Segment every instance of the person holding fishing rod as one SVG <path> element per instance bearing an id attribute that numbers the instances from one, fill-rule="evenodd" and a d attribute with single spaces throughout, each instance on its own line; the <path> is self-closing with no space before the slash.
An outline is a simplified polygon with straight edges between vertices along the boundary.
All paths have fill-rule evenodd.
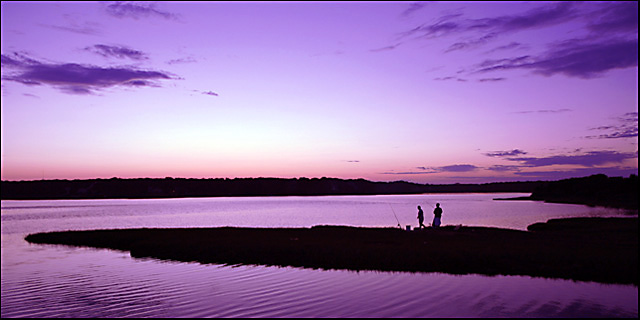
<path id="1" fill-rule="evenodd" d="M 419 223 L 419 228 L 426 228 L 426 227 L 423 222 L 424 222 L 424 214 L 422 208 L 421 210 L 421 206 L 417 206 L 418 212 L 418 216 L 417 216 Z"/>
<path id="2" fill-rule="evenodd" d="M 434 217 L 432 226 L 433 228 L 437 228 L 440 226 L 441 222 L 441 218 L 443 210 L 440 207 L 440 203 L 436 203 L 436 207 L 434 210 Z"/>

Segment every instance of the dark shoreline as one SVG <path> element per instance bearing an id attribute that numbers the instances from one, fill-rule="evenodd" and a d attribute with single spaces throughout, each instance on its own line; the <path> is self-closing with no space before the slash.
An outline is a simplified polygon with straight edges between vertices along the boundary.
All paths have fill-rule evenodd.
<path id="1" fill-rule="evenodd" d="M 631 210 L 638 210 L 638 183 L 637 176 L 633 175 L 628 178 L 614 177 L 608 177 L 604 175 L 593 175 L 588 177 L 567 179 L 563 180 L 549 182 L 541 185 L 536 188 L 529 197 L 505 198 L 496 198 L 493 200 L 518 200 L 541 201 L 552 203 L 577 204 L 590 206 L 593 207 L 598 206 Z"/>
<path id="2" fill-rule="evenodd" d="M 527 182 L 504 182 L 480 184 L 458 184 L 442 185 L 420 184 L 403 181 L 377 182 L 359 179 L 317 178 L 267 178 L 201 179 L 169 178 L 161 179 L 142 178 L 132 179 L 122 179 L 118 178 L 79 180 L 1 181 L 1 199 L 6 200 L 43 200 L 66 199 L 143 199 L 199 197 L 240 197 L 263 196 L 314 196 L 337 195 L 375 195 L 398 194 L 448 193 L 473 193 L 520 192 L 529 193 L 544 183 L 539 181 Z"/>
<path id="3" fill-rule="evenodd" d="M 32 234 L 25 238 L 29 243 L 52 244 L 113 249 L 127 251 L 135 258 L 147 257 L 188 262 L 305 267 L 303 268 L 423 272 L 438 272 L 454 274 L 516 275 L 638 285 L 638 218 L 571 218 L 567 219 L 555 219 L 529 226 L 527 231 L 482 227 L 448 226 L 438 229 L 417 230 L 409 232 L 396 228 L 368 228 L 337 226 L 318 226 L 310 228 L 207 228 L 131 229 L 68 231 Z"/>
<path id="4" fill-rule="evenodd" d="M 383 182 L 375 182 L 361 179 L 313 178 L 268 178 L 200 179 L 171 178 L 157 179 L 144 178 L 130 179 L 50 180 L 26 181 L 1 181 L 1 200 L 124 199 L 189 198 L 204 197 L 299 196 L 372 195 L 428 194 L 449 193 L 503 193 L 507 192 L 532 193 L 529 197 L 507 199 L 503 198 L 494 200 L 531 200 L 558 203 L 577 204 L 634 210 L 638 210 L 638 184 L 637 175 L 631 175 L 627 178 L 613 177 L 600 174 L 586 177 L 565 179 L 556 181 L 536 181 L 502 182 L 479 184 L 452 184 L 446 185 L 410 183 L 405 181 Z"/>

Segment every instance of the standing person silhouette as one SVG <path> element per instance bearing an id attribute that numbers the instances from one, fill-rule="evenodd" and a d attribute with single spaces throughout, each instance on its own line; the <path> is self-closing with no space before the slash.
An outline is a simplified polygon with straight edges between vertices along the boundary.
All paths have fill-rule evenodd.
<path id="1" fill-rule="evenodd" d="M 441 218 L 443 210 L 440 208 L 440 204 L 438 203 L 436 203 L 436 207 L 434 210 L 434 217 L 432 226 L 435 228 L 438 228 L 441 224 Z"/>
<path id="2" fill-rule="evenodd" d="M 426 227 L 423 222 L 424 222 L 424 216 L 423 211 L 420 206 L 417 207 L 418 211 L 418 216 L 417 216 L 419 223 L 419 228 L 426 228 Z"/>

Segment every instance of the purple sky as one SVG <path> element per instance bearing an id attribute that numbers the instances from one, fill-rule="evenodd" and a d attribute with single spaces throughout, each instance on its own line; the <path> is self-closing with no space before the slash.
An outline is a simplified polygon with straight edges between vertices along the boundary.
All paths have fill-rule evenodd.
<path id="1" fill-rule="evenodd" d="M 376 181 L 401 180 L 424 183 L 479 183 L 503 181 L 551 180 L 602 173 L 612 176 L 638 174 L 638 2 L 393 2 L 2 2 L 2 180 L 16 180 L 157 177 L 316 177 L 363 178 Z"/>

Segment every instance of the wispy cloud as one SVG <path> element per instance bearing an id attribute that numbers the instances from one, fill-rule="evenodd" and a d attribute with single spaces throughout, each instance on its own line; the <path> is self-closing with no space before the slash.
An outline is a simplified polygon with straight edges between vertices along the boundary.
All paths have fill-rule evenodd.
<path id="1" fill-rule="evenodd" d="M 403 11 L 401 15 L 404 17 L 407 17 L 424 8 L 427 4 L 428 3 L 422 2 L 416 2 L 409 4 L 409 5 L 407 9 Z"/>
<path id="2" fill-rule="evenodd" d="M 477 39 L 473 39 L 465 41 L 457 42 L 451 45 L 445 52 L 446 53 L 459 50 L 476 48 L 485 44 L 492 40 L 497 36 L 496 33 L 490 33 Z"/>
<path id="3" fill-rule="evenodd" d="M 581 4 L 570 2 L 543 4 L 538 8 L 521 13 L 478 19 L 467 19 L 461 13 L 442 16 L 435 22 L 421 25 L 402 34 L 401 38 L 424 39 L 441 38 L 453 35 L 463 36 L 465 40 L 458 40 L 449 45 L 445 53 L 460 50 L 469 50 L 484 46 L 509 33 L 554 26 L 573 21 L 577 21 L 583 24 L 589 32 L 587 36 L 569 39 L 547 44 L 547 51 L 541 54 L 522 55 L 482 61 L 466 71 L 472 74 L 513 70 L 526 70 L 545 76 L 561 75 L 586 79 L 599 77 L 611 70 L 638 67 L 638 42 L 637 38 L 638 10 L 638 2 L 614 2 Z M 493 49 L 487 52 L 507 51 L 528 47 L 520 42 L 511 42 Z"/>
<path id="4" fill-rule="evenodd" d="M 219 96 L 219 94 L 212 91 L 205 91 L 207 92 L 202 92 L 202 94 L 213 96 Z"/>
<path id="5" fill-rule="evenodd" d="M 619 123 L 616 125 L 602 126 L 594 128 L 591 128 L 591 130 L 596 130 L 605 131 L 607 132 L 599 135 L 592 136 L 588 136 L 585 138 L 592 139 L 610 139 L 627 138 L 631 138 L 638 137 L 638 112 L 630 112 L 632 113 L 627 113 L 617 119 Z"/>
<path id="6" fill-rule="evenodd" d="M 455 76 L 447 76 L 443 77 L 439 77 L 433 78 L 433 80 L 438 81 L 454 81 L 463 82 L 467 82 L 467 80 L 462 78 L 459 78 Z"/>
<path id="7" fill-rule="evenodd" d="M 106 12 L 113 17 L 122 18 L 130 18 L 137 19 L 151 17 L 158 17 L 166 19 L 176 20 L 179 16 L 170 12 L 160 10 L 156 8 L 156 3 L 152 2 L 115 2 L 108 4 L 105 8 Z"/>
<path id="8" fill-rule="evenodd" d="M 500 157 L 515 156 L 527 154 L 527 152 L 517 149 L 512 149 L 514 150 L 506 151 L 497 151 L 485 153 L 484 155 L 491 157 Z"/>
<path id="9" fill-rule="evenodd" d="M 424 24 L 405 33 L 404 36 L 413 36 L 417 38 L 431 38 L 440 37 L 467 32 L 480 32 L 481 34 L 478 40 L 485 38 L 489 35 L 503 34 L 513 32 L 529 29 L 549 26 L 564 23 L 577 17 L 574 3 L 566 2 L 556 4 L 546 5 L 540 8 L 534 9 L 518 15 L 505 15 L 491 18 L 473 19 L 465 19 L 462 14 L 451 14 L 443 16 L 434 23 Z"/>
<path id="10" fill-rule="evenodd" d="M 443 166 L 437 167 L 416 167 L 417 171 L 411 171 L 397 172 L 391 171 L 387 172 L 383 172 L 383 174 L 404 175 L 426 174 L 430 174 L 448 172 L 460 173 L 461 172 L 468 172 L 480 169 L 482 168 L 469 164 L 456 164 L 454 165 Z"/>
<path id="11" fill-rule="evenodd" d="M 611 70 L 638 66 L 638 38 L 629 40 L 623 39 L 606 40 L 594 42 L 575 40 L 569 40 L 554 46 L 542 56 L 525 56 L 496 60 L 486 60 L 479 65 L 474 73 L 484 73 L 492 71 L 526 69 L 545 76 L 551 76 L 557 74 L 563 74 L 567 76 L 587 79 L 598 77 Z"/>
<path id="12" fill-rule="evenodd" d="M 499 51 L 507 50 L 522 49 L 528 48 L 528 46 L 521 44 L 523 43 L 517 42 L 510 42 L 510 43 L 496 47 L 484 53 L 491 53 Z"/>
<path id="13" fill-rule="evenodd" d="M 97 44 L 92 46 L 84 48 L 84 50 L 90 52 L 109 58 L 113 57 L 120 59 L 124 59 L 126 58 L 134 60 L 144 60 L 148 59 L 148 55 L 140 51 L 136 50 L 123 46 L 116 46 Z"/>
<path id="14" fill-rule="evenodd" d="M 638 1 L 615 1 L 617 2 L 601 3 L 594 4 L 597 6 L 593 12 L 587 15 L 588 24 L 586 25 L 595 33 L 605 34 L 620 33 L 635 33 L 637 37 L 638 25 Z"/>
<path id="15" fill-rule="evenodd" d="M 371 52 L 380 52 L 393 50 L 397 48 L 401 43 L 397 43 L 395 44 L 378 48 L 368 50 Z"/>
<path id="16" fill-rule="evenodd" d="M 476 80 L 479 82 L 497 82 L 504 81 L 507 79 L 503 77 L 497 77 L 495 78 L 483 78 Z"/>
<path id="17" fill-rule="evenodd" d="M 185 57 L 187 58 L 182 58 L 172 59 L 166 62 L 167 64 L 171 65 L 176 64 L 193 63 L 197 62 L 197 60 L 191 57 Z"/>
<path id="18" fill-rule="evenodd" d="M 115 86 L 136 87 L 150 87 L 159 86 L 157 80 L 173 79 L 167 72 L 142 70 L 131 67 L 113 67 L 105 68 L 97 66 L 72 63 L 45 63 L 21 54 L 15 53 L 11 56 L 2 54 L 3 80 L 18 82 L 27 85 L 48 85 L 58 89 L 63 92 L 73 94 L 92 94 L 100 90 Z"/>
<path id="19" fill-rule="evenodd" d="M 564 108 L 561 109 L 547 109 L 537 110 L 519 111 L 513 112 L 511 113 L 522 114 L 540 113 L 543 114 L 552 114 L 568 112 L 574 111 L 572 109 Z"/>
<path id="20" fill-rule="evenodd" d="M 35 98 L 40 99 L 40 97 L 36 95 L 28 93 L 24 93 L 23 96 L 25 96 Z"/>
<path id="21" fill-rule="evenodd" d="M 540 167 L 556 165 L 578 165 L 586 167 L 592 167 L 602 165 L 617 163 L 621 163 L 627 159 L 632 159 L 638 157 L 637 153 L 627 153 L 612 151 L 592 151 L 579 155 L 560 155 L 545 157 L 522 157 L 504 158 L 507 160 L 522 163 L 523 166 L 530 167 Z"/>
<path id="22" fill-rule="evenodd" d="M 521 170 L 522 166 L 510 165 L 494 165 L 492 166 L 487 168 L 487 170 L 498 172 L 518 172 Z"/>
<path id="23" fill-rule="evenodd" d="M 551 4 L 544 7 L 531 10 L 519 15 L 507 15 L 491 18 L 477 19 L 469 20 L 466 26 L 468 30 L 488 30 L 495 32 L 505 33 L 560 24 L 577 17 L 577 13 L 575 9 L 576 4 L 569 2 L 560 2 L 562 3 Z"/>
<path id="24" fill-rule="evenodd" d="M 518 149 L 499 151 L 485 153 L 486 156 L 497 157 L 508 161 L 520 163 L 511 165 L 494 165 L 487 167 L 481 167 L 470 164 L 459 164 L 436 167 L 421 166 L 408 171 L 399 171 L 391 170 L 380 174 L 393 175 L 426 175 L 442 173 L 457 173 L 461 174 L 484 170 L 503 174 L 510 173 L 519 176 L 544 179 L 549 178 L 558 179 L 602 173 L 613 176 L 637 174 L 637 167 L 626 167 L 622 164 L 626 159 L 638 159 L 638 152 L 594 151 L 578 154 L 559 155 L 543 157 L 520 157 L 528 153 Z M 560 165 L 570 165 L 574 168 L 556 167 Z M 457 178 L 461 179 L 466 178 L 459 175 Z M 466 177 L 472 179 L 474 177 Z"/>
<path id="25" fill-rule="evenodd" d="M 65 26 L 58 25 L 42 24 L 39 25 L 46 28 L 52 29 L 79 34 L 88 35 L 100 35 L 103 33 L 98 28 L 96 24 L 89 23 L 85 23 L 81 25 L 76 23 Z"/>

